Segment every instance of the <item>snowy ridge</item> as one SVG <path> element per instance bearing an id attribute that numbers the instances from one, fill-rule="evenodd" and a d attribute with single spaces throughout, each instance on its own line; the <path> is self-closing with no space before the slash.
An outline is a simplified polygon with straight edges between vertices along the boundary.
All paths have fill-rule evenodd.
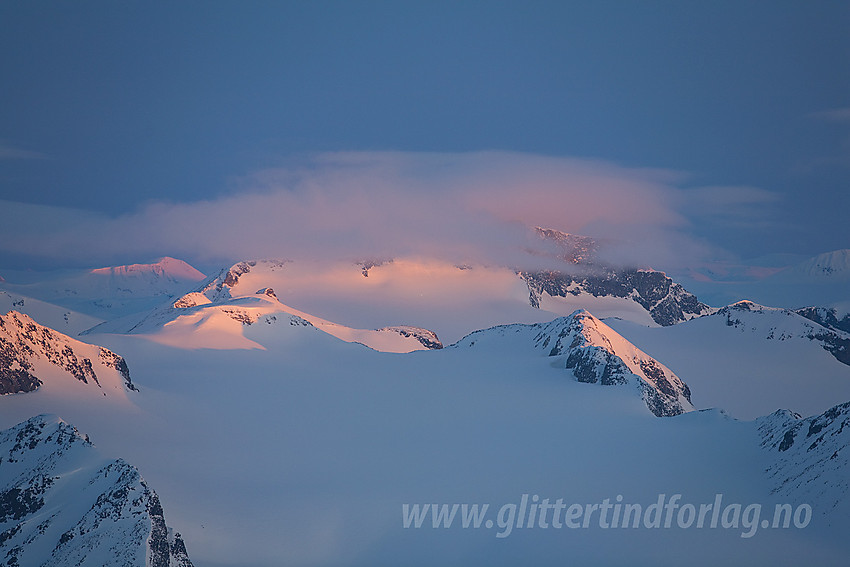
<path id="1" fill-rule="evenodd" d="M 14 311 L 0 317 L 0 394 L 31 392 L 43 385 L 48 390 L 95 393 L 99 395 L 124 397 L 127 390 L 135 390 L 126 363 L 122 357 L 105 348 L 80 342 L 59 332 L 38 324 L 28 316 Z"/>
<path id="2" fill-rule="evenodd" d="M 842 363 L 850 365 L 850 334 L 843 331 L 827 328 L 796 312 L 788 309 L 767 307 L 745 300 L 719 309 L 713 316 L 725 318 L 727 326 L 736 328 L 743 332 L 764 334 L 766 339 L 783 341 L 804 339 L 818 343 Z"/>
<path id="3" fill-rule="evenodd" d="M 83 333 L 161 334 L 169 335 L 169 342 L 193 347 L 205 346 L 215 348 L 255 348 L 261 345 L 244 337 L 243 328 L 263 320 L 272 330 L 279 319 L 289 321 L 289 326 L 303 326 L 302 322 L 346 342 L 359 343 L 378 351 L 402 353 L 418 350 L 443 348 L 436 334 L 428 330 L 410 326 L 391 326 L 373 330 L 358 329 L 335 323 L 288 306 L 280 301 L 273 288 L 263 285 L 265 275 L 283 268 L 287 262 L 268 260 L 238 263 L 203 282 L 199 287 L 175 300 L 152 311 L 141 318 L 120 319 L 96 326 Z M 206 342 L 200 333 L 206 333 L 210 340 Z"/>
<path id="4" fill-rule="evenodd" d="M 684 382 L 665 366 L 636 347 L 601 321 L 586 311 L 580 310 L 567 317 L 559 318 L 549 323 L 529 325 L 516 324 L 497 327 L 472 333 L 453 346 L 457 348 L 481 347 L 495 343 L 500 345 L 506 341 L 526 345 L 550 357 L 555 357 L 554 364 L 570 370 L 579 382 L 607 385 L 631 385 L 636 388 L 650 411 L 657 416 L 673 416 L 693 410 L 690 400 L 690 390 Z"/>
<path id="5" fill-rule="evenodd" d="M 49 565 L 192 567 L 180 535 L 167 529 L 159 499 L 140 476 L 136 468 L 121 460 L 105 460 L 89 441 L 71 426 L 54 416 L 40 415 L 0 433 L 0 556 L 8 566 Z"/>
<path id="6" fill-rule="evenodd" d="M 845 500 L 850 486 L 847 471 L 850 464 L 850 401 L 832 408 L 820 415 L 802 419 L 798 415 L 783 409 L 757 421 L 763 447 L 774 455 L 775 459 L 767 471 L 773 485 L 772 493 L 792 497 L 799 502 L 807 502 L 825 515 Z"/>
<path id="7" fill-rule="evenodd" d="M 807 307 L 793 310 L 796 313 L 829 329 L 842 332 L 850 333 L 850 303 L 840 303 L 831 306 L 817 307 Z"/>

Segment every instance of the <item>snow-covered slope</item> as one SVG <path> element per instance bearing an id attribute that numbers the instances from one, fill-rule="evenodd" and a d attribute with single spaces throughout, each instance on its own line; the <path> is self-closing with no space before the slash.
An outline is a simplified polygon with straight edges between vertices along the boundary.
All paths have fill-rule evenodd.
<path id="1" fill-rule="evenodd" d="M 813 321 L 826 328 L 841 332 L 850 333 L 850 301 L 849 301 L 821 307 L 807 307 L 794 310 L 796 313 Z"/>
<path id="2" fill-rule="evenodd" d="M 165 256 L 156 263 L 99 268 L 88 270 L 75 270 L 41 274 L 21 272 L 6 276 L 8 281 L 0 285 L 9 292 L 51 303 L 104 320 L 150 309 L 168 298 L 180 295 L 206 276 L 183 261 Z"/>
<path id="3" fill-rule="evenodd" d="M 759 335 L 766 331 L 764 339 L 784 341 L 789 339 L 810 341 L 819 345 L 842 363 L 850 365 L 850 335 L 841 331 L 826 328 L 805 318 L 800 314 L 787 309 L 766 307 L 744 300 L 718 310 L 716 316 L 725 318 L 727 326 Z"/>
<path id="4" fill-rule="evenodd" d="M 60 306 L 10 292 L 0 290 L 0 314 L 13 310 L 26 314 L 39 323 L 69 335 L 74 336 L 87 329 L 102 322 L 102 319 L 83 314 Z"/>
<path id="5" fill-rule="evenodd" d="M 850 249 L 842 249 L 821 254 L 803 262 L 789 270 L 789 274 L 800 275 L 815 279 L 840 279 L 844 281 L 850 280 Z"/>
<path id="6" fill-rule="evenodd" d="M 689 384 L 696 408 L 722 407 L 738 418 L 752 419 L 786 407 L 804 415 L 818 414 L 838 403 L 850 399 L 850 367 L 847 363 L 850 336 L 838 330 L 826 328 L 790 310 L 762 306 L 749 301 L 742 301 L 721 309 L 713 314 L 669 327 L 649 328 L 618 320 L 608 320 L 609 325 L 646 352 L 663 361 Z"/>
<path id="7" fill-rule="evenodd" d="M 0 317 L 0 394 L 10 394 L 31 392 L 37 389 L 63 396 L 105 396 L 125 399 L 127 390 L 134 390 L 126 363 L 122 357 L 105 348 L 84 343 L 36 323 L 28 316 L 14 311 Z"/>
<path id="8" fill-rule="evenodd" d="M 664 495 L 682 494 L 679 504 L 711 504 L 720 493 L 725 503 L 761 503 L 772 508 L 771 482 L 764 472 L 775 460 L 762 448 L 755 424 L 735 421 L 719 411 L 694 411 L 658 420 L 648 408 L 631 368 L 640 368 L 642 357 L 585 315 L 582 328 L 572 335 L 566 320 L 548 327 L 510 326 L 472 335 L 475 344 L 392 356 L 338 340 L 310 326 L 295 327 L 278 320 L 280 340 L 264 350 L 188 350 L 162 345 L 137 335 L 102 335 L 96 339 L 127 358 L 141 392 L 133 395 L 135 409 L 102 416 L 79 404 L 51 405 L 43 398 L 41 411 L 59 413 L 91 434 L 102 450 L 131 461 L 156 488 L 198 565 L 271 567 L 283 564 L 329 566 L 396 565 L 400 556 L 417 565 L 563 565 L 565 556 L 577 564 L 619 566 L 627 555 L 630 564 L 663 565 L 727 565 L 746 557 L 749 565 L 815 561 L 820 565 L 838 566 L 846 562 L 848 515 L 817 515 L 806 529 L 761 530 L 747 540 L 741 520 L 716 529 L 678 528 L 674 511 L 672 528 L 601 528 L 599 506 L 605 501 L 639 504 L 645 512 Z M 533 499 L 598 506 L 587 529 L 514 527 L 509 537 L 499 538 L 498 511 L 514 503 L 517 515 L 524 494 L 530 508 Z M 488 503 L 492 527 L 462 528 L 459 509 L 453 528 L 433 528 L 430 516 L 421 529 L 403 527 L 402 506 L 420 503 Z M 566 367 L 570 352 L 588 352 L 580 366 L 604 378 L 597 354 L 621 371 L 620 363 L 607 355 L 606 341 L 629 371 L 627 385 L 607 386 L 579 382 Z M 36 395 L 0 397 L 0 421 L 5 426 L 31 416 Z M 244 327 L 248 339 L 257 340 L 270 325 L 260 322 Z M 831 521 L 837 534 L 824 531 Z"/>
<path id="9" fill-rule="evenodd" d="M 807 503 L 823 514 L 831 512 L 837 507 L 847 508 L 850 491 L 850 477 L 848 473 L 850 462 L 850 401 L 831 408 L 822 414 L 804 419 L 792 412 L 780 410 L 769 416 L 757 420 L 763 446 L 770 452 L 774 460 L 768 471 L 773 486 L 772 493 Z"/>
<path id="10" fill-rule="evenodd" d="M 167 528 L 159 498 L 140 476 L 137 469 L 124 461 L 104 458 L 94 446 L 73 427 L 54 416 L 39 415 L 0 433 L 0 557 L 5 565 L 11 566 L 152 567 L 192 567 L 181 536 Z"/>
<path id="11" fill-rule="evenodd" d="M 282 304 L 272 287 L 262 285 L 284 266 L 285 262 L 267 261 L 239 262 L 206 281 L 193 291 L 140 317 L 132 317 L 104 323 L 91 329 L 85 333 L 142 333 L 151 335 L 161 342 L 189 348 L 248 348 L 262 346 L 262 339 L 253 342 L 244 336 L 243 328 L 261 322 L 268 333 L 274 333 L 278 322 L 284 321 L 291 326 L 311 326 L 347 342 L 356 342 L 380 351 L 404 353 L 416 350 L 442 348 L 436 333 L 416 327 L 395 325 L 373 330 L 357 329 L 335 323 Z"/>
<path id="12" fill-rule="evenodd" d="M 689 387 L 665 366 L 637 348 L 601 321 L 586 311 L 582 310 L 546 324 L 525 325 L 519 324 L 509 325 L 478 331 L 467 336 L 453 346 L 460 349 L 471 348 L 498 349 L 531 347 L 552 359 L 551 365 L 569 369 L 579 382 L 607 385 L 628 385 L 638 392 L 651 412 L 657 416 L 673 416 L 692 410 Z"/>

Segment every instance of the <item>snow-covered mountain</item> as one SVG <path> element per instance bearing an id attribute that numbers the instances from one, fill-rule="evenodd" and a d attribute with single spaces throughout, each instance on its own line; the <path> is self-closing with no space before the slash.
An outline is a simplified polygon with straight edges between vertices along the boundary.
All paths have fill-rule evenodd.
<path id="1" fill-rule="evenodd" d="M 575 274 L 558 271 L 521 272 L 521 276 L 528 286 L 530 303 L 535 307 L 549 307 L 552 302 L 566 302 L 577 305 L 592 305 L 605 302 L 611 303 L 632 304 L 632 310 L 642 309 L 657 325 L 668 326 L 710 313 L 711 309 L 662 272 L 642 269 L 607 269 L 600 273 L 596 270 Z"/>
<path id="2" fill-rule="evenodd" d="M 606 320 L 608 324 L 640 348 L 666 364 L 686 380 L 691 389 L 693 401 L 697 408 L 722 407 L 736 417 L 750 419 L 769 414 L 779 408 L 789 408 L 804 415 L 818 414 L 850 397 L 850 367 L 847 363 L 850 335 L 840 330 L 827 328 L 788 309 L 765 307 L 749 301 L 742 301 L 718 310 L 712 314 L 668 327 L 650 328 L 619 320 Z"/>
<path id="3" fill-rule="evenodd" d="M 18 272 L 7 276 L 8 281 L 0 284 L 7 292 L 53 304 L 103 320 L 150 309 L 168 298 L 180 295 L 189 288 L 205 278 L 203 274 L 185 262 L 169 257 L 165 257 L 154 263 L 99 268 L 88 270 L 75 270 L 43 273 Z"/>
<path id="4" fill-rule="evenodd" d="M 710 313 L 711 309 L 662 272 L 655 270 L 609 266 L 597 260 L 598 243 L 591 238 L 565 233 L 558 230 L 536 227 L 536 233 L 544 241 L 555 246 L 556 250 L 555 256 L 564 262 L 563 268 L 546 270 L 519 270 L 518 275 L 526 282 L 529 292 L 529 301 L 533 307 L 540 308 L 557 309 L 556 305 L 565 303 L 580 308 L 592 309 L 598 316 L 619 316 L 640 322 L 633 313 L 640 313 L 645 321 L 664 326 L 671 325 Z"/>
<path id="5" fill-rule="evenodd" d="M 791 339 L 812 341 L 819 345 L 842 363 L 850 365 L 850 334 L 841 331 L 828 328 L 816 323 L 812 323 L 810 318 L 804 317 L 801 313 L 781 308 L 770 308 L 744 300 L 720 309 L 714 315 L 718 317 L 725 317 L 726 325 L 744 332 L 754 333 L 758 335 L 765 334 L 764 339 L 784 341 Z"/>
<path id="6" fill-rule="evenodd" d="M 38 324 L 28 316 L 11 310 L 7 315 L 0 316 L 0 394 L 30 393 L 38 388 L 61 395 L 112 396 L 125 399 L 127 391 L 135 390 L 126 363 L 122 357 L 105 348 L 80 342 L 57 331 Z"/>
<path id="7" fill-rule="evenodd" d="M 757 421 L 763 445 L 775 459 L 767 471 L 773 486 L 772 494 L 791 497 L 800 502 L 806 502 L 824 514 L 828 513 L 845 501 L 850 493 L 850 478 L 847 473 L 850 462 L 850 401 L 831 408 L 822 414 L 803 419 L 797 414 L 784 410 L 780 410 Z"/>
<path id="8" fill-rule="evenodd" d="M 520 324 L 508 325 L 474 332 L 455 344 L 453 348 L 507 348 L 525 345 L 553 358 L 551 364 L 570 370 L 579 382 L 607 385 L 626 385 L 636 390 L 654 415 L 661 417 L 677 415 L 693 409 L 688 386 L 668 368 L 634 346 L 604 323 L 586 311 L 582 310 L 546 324 L 524 325 Z"/>
<path id="9" fill-rule="evenodd" d="M 243 328 L 259 322 L 266 324 L 268 332 L 274 332 L 279 322 L 284 321 L 290 326 L 310 326 L 347 342 L 356 342 L 380 351 L 405 353 L 417 350 L 442 348 L 442 344 L 435 333 L 422 328 L 395 325 L 373 330 L 357 329 L 335 323 L 288 306 L 280 301 L 272 287 L 265 286 L 266 277 L 284 267 L 284 262 L 264 260 L 238 263 L 209 278 L 194 290 L 140 317 L 130 317 L 100 324 L 89 330 L 84 334 L 103 333 L 151 334 L 168 343 L 184 346 L 219 348 L 241 348 L 260 345 L 244 337 Z"/>
<path id="10" fill-rule="evenodd" d="M 159 497 L 141 477 L 137 469 L 125 461 L 107 459 L 76 429 L 55 416 L 39 415 L 0 433 L 0 556 L 5 566 L 66 566 L 109 567 L 113 566 L 192 567 L 183 540 L 166 525 Z"/>
<path id="11" fill-rule="evenodd" d="M 821 254 L 807 260 L 795 266 L 789 270 L 786 275 L 794 275 L 803 276 L 814 279 L 840 279 L 844 281 L 850 281 L 850 249 L 842 249 Z"/>
<path id="12" fill-rule="evenodd" d="M 110 319 L 82 336 L 125 357 L 140 391 L 131 393 L 118 368 L 100 367 L 100 347 L 77 342 L 10 312 L 3 328 L 35 330 L 2 335 L 42 383 L 38 392 L 0 397 L 0 427 L 8 427 L 39 413 L 59 414 L 93 435 L 104 454 L 126 457 L 154 485 L 199 565 L 266 567 L 282 564 L 354 566 L 397 563 L 400 556 L 420 565 L 514 564 L 561 565 L 565 558 L 580 564 L 621 565 L 624 555 L 636 563 L 678 565 L 683 557 L 695 565 L 802 562 L 839 566 L 847 562 L 850 501 L 842 475 L 846 475 L 846 403 L 850 398 L 850 365 L 846 364 L 842 305 L 797 312 L 744 302 L 717 309 L 696 306 L 661 271 L 617 271 L 606 280 L 573 279 L 563 297 L 540 293 L 540 308 L 530 306 L 528 283 L 511 268 L 447 265 L 418 258 L 326 264 L 266 261 L 240 262 L 161 300 L 155 309 Z M 540 516 L 547 500 L 596 505 L 588 527 L 558 530 L 514 523 L 509 539 L 497 512 L 523 500 Z M 402 526 L 401 505 L 436 503 L 488 503 L 490 526 L 462 529 L 460 509 L 454 527 L 445 529 L 427 519 L 421 530 Z M 662 497 L 681 496 L 669 528 L 603 528 L 602 507 L 633 503 L 648 513 Z M 550 256 L 586 279 L 595 243 L 546 233 Z M 688 510 L 718 505 L 719 495 L 726 506 L 718 529 L 676 528 Z M 774 503 L 813 509 L 809 527 L 770 528 Z M 73 475 L 53 474 L 82 494 L 100 490 L 86 464 Z M 118 383 L 122 396 L 108 395 L 83 371 L 86 385 L 73 375 L 88 360 L 100 383 Z M 681 307 L 680 323 L 665 325 L 656 319 L 666 306 Z M 70 491 L 49 496 L 84 517 Z M 47 532 L 26 544 L 11 543 L 18 553 L 36 553 Z M 426 322 L 458 342 L 445 349 Z M 68 346 L 78 364 L 48 358 Z M 132 484 L 132 507 L 145 490 Z M 50 336 L 50 348 L 26 336 Z M 144 519 L 146 504 L 137 505 L 133 518 Z M 6 370 L 21 370 L 24 364 L 12 358 Z M 763 506 L 760 519 L 748 515 L 754 505 Z M 53 384 L 81 390 L 83 398 Z M 803 419 L 779 408 L 817 417 Z M 0 460 L 0 479 L 9 470 Z"/>

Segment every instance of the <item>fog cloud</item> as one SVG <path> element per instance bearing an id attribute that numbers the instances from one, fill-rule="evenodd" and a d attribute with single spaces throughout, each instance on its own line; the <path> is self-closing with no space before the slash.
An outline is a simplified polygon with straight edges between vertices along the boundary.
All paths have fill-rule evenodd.
<path id="1" fill-rule="evenodd" d="M 157 202 L 118 217 L 71 209 L 7 202 L 1 204 L 9 220 L 0 229 L 3 252 L 59 259 L 72 259 L 88 265 L 135 261 L 165 255 L 208 264 L 262 257 L 323 260 L 405 257 L 428 257 L 456 263 L 494 263 L 515 266 L 540 260 L 527 254 L 526 249 L 543 245 L 528 228 L 539 226 L 600 238 L 604 257 L 619 261 L 668 269 L 724 253 L 690 232 L 694 219 L 702 215 L 723 216 L 729 202 L 751 204 L 773 198 L 762 189 L 725 187 L 684 189 L 685 176 L 675 171 L 629 168 L 602 161 L 499 152 L 449 154 L 380 152 L 321 153 L 234 179 L 231 194 L 211 200 L 182 203 Z M 740 208 L 727 207 L 730 219 L 740 215 Z"/>

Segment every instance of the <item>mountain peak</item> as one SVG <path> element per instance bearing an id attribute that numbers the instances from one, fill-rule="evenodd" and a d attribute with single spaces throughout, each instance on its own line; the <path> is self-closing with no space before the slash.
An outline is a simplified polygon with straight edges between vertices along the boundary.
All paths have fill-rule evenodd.
<path id="1" fill-rule="evenodd" d="M 10 565 L 97 565 L 111 564 L 191 567 L 182 539 L 166 526 L 160 499 L 141 477 L 137 469 L 120 459 L 108 460 L 75 428 L 54 415 L 43 413 L 0 433 L 0 521 L 7 528 L 0 538 L 0 552 Z"/>
<path id="2" fill-rule="evenodd" d="M 10 394 L 31 392 L 43 386 L 51 390 L 59 390 L 69 393 L 94 393 L 124 397 L 127 390 L 136 390 L 130 378 L 129 370 L 124 359 L 106 348 L 84 343 L 37 323 L 30 316 L 15 311 L 11 311 L 0 317 L 0 394 Z"/>
<path id="3" fill-rule="evenodd" d="M 205 278 L 205 275 L 187 263 L 181 260 L 166 256 L 154 263 L 150 264 L 135 264 L 107 267 L 93 269 L 89 272 L 92 274 L 112 276 L 130 276 L 140 277 L 149 274 L 172 279 L 179 280 L 199 281 Z"/>
<path id="4" fill-rule="evenodd" d="M 586 310 L 580 309 L 568 316 L 556 319 L 548 323 L 528 325 L 518 324 L 495 327 L 470 334 L 453 346 L 457 348 L 481 346 L 508 338 L 513 341 L 519 334 L 535 350 L 549 357 L 557 357 L 557 365 L 571 371 L 577 381 L 605 385 L 629 385 L 636 388 L 650 411 L 658 417 L 673 416 L 693 410 L 688 386 L 669 369 L 635 346 Z"/>

